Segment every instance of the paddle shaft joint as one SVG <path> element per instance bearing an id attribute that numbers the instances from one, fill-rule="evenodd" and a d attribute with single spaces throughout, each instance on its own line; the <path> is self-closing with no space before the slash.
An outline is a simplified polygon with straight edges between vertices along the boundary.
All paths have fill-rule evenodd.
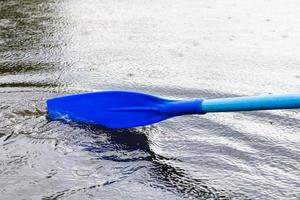
<path id="1" fill-rule="evenodd" d="M 202 108 L 202 104 L 203 100 L 201 99 L 194 99 L 196 100 L 181 101 L 183 100 L 176 101 L 172 101 L 168 102 L 161 106 L 161 107 L 159 110 L 163 113 L 168 115 L 169 116 L 175 116 L 191 114 L 205 114 L 205 113 Z"/>

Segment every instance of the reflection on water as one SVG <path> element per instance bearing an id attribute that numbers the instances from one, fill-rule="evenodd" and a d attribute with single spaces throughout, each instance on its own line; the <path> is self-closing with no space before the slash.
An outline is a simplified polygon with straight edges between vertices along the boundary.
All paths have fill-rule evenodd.
<path id="1" fill-rule="evenodd" d="M 47 2 L 36 0 L 38 1 L 2 1 L 0 9 L 0 41 L 1 45 L 0 52 L 0 69 L 1 87 L 39 87 L 54 88 L 64 84 L 60 82 L 61 68 L 67 65 L 67 63 L 61 60 L 62 50 L 65 47 L 62 29 L 61 18 L 56 7 L 56 2 Z"/>
<path id="2" fill-rule="evenodd" d="M 280 2 L 259 1 L 251 3 L 238 2 L 163 1 L 135 0 L 131 1 L 35 0 L 22 1 L 10 0 L 0 2 L 0 199 L 291 199 L 299 199 L 299 155 L 299 110 L 232 113 L 177 117 L 151 126 L 127 130 L 112 130 L 88 125 L 49 121 L 46 116 L 45 102 L 47 98 L 84 91 L 117 89 L 134 90 L 175 99 L 204 97 L 209 98 L 238 96 L 271 93 L 299 92 L 299 34 L 298 11 L 294 5 L 282 6 Z M 272 6 L 268 11 L 264 8 Z"/>
<path id="3" fill-rule="evenodd" d="M 149 176 L 144 182 L 144 184 L 149 184 L 150 187 L 158 188 L 178 194 L 180 196 L 189 198 L 190 197 L 209 199 L 228 199 L 222 193 L 206 185 L 205 181 L 191 178 L 181 169 L 177 167 L 173 167 L 171 164 L 167 164 L 170 159 L 161 156 L 152 151 L 150 146 L 151 141 L 147 138 L 147 133 L 150 134 L 152 128 L 143 130 L 142 132 L 136 129 L 122 130 L 113 130 L 105 129 L 94 126 L 82 125 L 79 127 L 88 130 L 84 140 L 76 141 L 76 145 L 83 147 L 83 151 L 91 152 L 93 157 L 98 160 L 104 160 L 125 163 L 130 163 L 146 161 L 151 163 L 151 165 L 143 165 L 136 167 L 129 167 L 129 166 L 122 170 L 122 176 L 121 180 L 116 180 L 105 183 L 106 184 L 111 184 L 120 181 L 127 176 L 133 175 L 138 171 L 144 168 L 147 168 L 147 173 Z M 101 137 L 99 137 L 99 133 L 101 133 Z"/>

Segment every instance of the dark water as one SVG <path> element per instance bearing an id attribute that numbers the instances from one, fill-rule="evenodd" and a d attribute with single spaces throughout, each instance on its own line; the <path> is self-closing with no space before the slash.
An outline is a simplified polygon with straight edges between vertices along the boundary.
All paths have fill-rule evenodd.
<path id="1" fill-rule="evenodd" d="M 47 98 L 61 95 L 88 91 L 117 89 L 140 91 L 174 99 L 202 97 L 209 98 L 276 93 L 291 93 L 300 92 L 300 13 L 298 1 L 206 1 L 190 0 L 186 1 L 110 0 L 98 1 L 84 0 L 1 0 L 0 6 L 0 199 L 291 199 L 300 199 L 300 119 L 299 110 L 232 113 L 180 117 L 138 129 L 113 131 L 87 125 L 71 124 L 47 120 L 45 102 Z"/>

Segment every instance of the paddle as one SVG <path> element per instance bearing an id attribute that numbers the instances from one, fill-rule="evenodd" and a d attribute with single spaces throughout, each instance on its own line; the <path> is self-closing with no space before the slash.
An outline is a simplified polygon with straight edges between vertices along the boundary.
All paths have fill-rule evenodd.
<path id="1" fill-rule="evenodd" d="M 127 91 L 106 91 L 102 92 L 97 92 L 80 94 L 58 97 L 47 100 L 48 113 L 49 119 L 60 119 L 71 120 L 79 122 L 101 125 L 110 128 L 128 128 L 151 124 L 157 122 L 176 116 L 190 114 L 203 114 L 211 112 L 249 111 L 256 110 L 279 109 L 291 109 L 300 108 L 300 93 L 288 95 L 277 95 L 245 97 L 225 98 L 209 100 L 205 100 L 199 99 L 186 101 L 178 100 L 169 100 L 146 94 Z"/>

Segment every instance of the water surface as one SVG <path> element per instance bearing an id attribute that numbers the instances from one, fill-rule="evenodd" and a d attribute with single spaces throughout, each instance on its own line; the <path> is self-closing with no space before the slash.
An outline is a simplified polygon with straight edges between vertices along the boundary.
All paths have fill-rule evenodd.
<path id="1" fill-rule="evenodd" d="M 113 89 L 139 91 L 173 99 L 208 98 L 300 92 L 300 10 L 298 1 L 260 1 L 242 2 L 237 0 L 223 1 L 204 1 L 190 0 L 186 1 L 110 0 L 99 1 L 83 0 L 7 0 L 0 3 L 0 199 L 293 199 L 299 199 L 300 177 L 300 116 L 298 110 L 247 112 L 177 117 L 154 125 L 128 130 L 113 130 L 81 124 L 49 121 L 46 116 L 45 100 L 51 97 L 82 92 Z"/>

